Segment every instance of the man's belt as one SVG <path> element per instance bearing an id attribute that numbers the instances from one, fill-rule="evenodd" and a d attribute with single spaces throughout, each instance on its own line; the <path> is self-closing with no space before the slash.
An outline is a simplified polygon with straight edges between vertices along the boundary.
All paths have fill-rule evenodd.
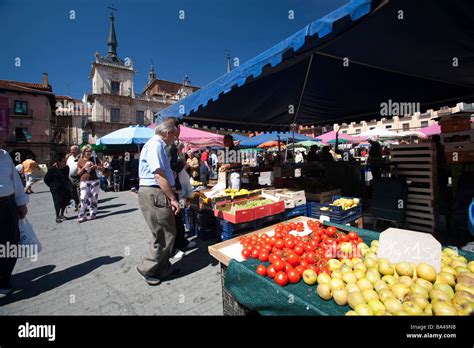
<path id="1" fill-rule="evenodd" d="M 0 198 L 0 203 L 8 201 L 12 199 L 14 199 L 15 195 L 13 194 L 10 195 L 1 197 Z"/>

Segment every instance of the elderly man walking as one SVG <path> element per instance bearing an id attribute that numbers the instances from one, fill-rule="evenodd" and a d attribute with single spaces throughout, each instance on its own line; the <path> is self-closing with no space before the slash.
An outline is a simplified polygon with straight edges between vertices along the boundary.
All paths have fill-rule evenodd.
<path id="1" fill-rule="evenodd" d="M 66 157 L 67 161 L 67 165 L 69 168 L 69 178 L 71 182 L 72 186 L 71 195 L 75 203 L 76 209 L 77 212 L 80 202 L 80 178 L 77 173 L 78 171 L 78 163 L 80 152 L 80 148 L 76 145 L 70 146 L 70 152 Z"/>
<path id="2" fill-rule="evenodd" d="M 20 236 L 18 225 L 18 219 L 24 218 L 27 213 L 28 196 L 24 191 L 21 180 L 10 156 L 5 150 L 1 149 L 4 142 L 2 137 L 0 140 L 0 245 L 3 250 L 9 250 L 19 242 Z M 6 295 L 12 291 L 10 283 L 11 275 L 17 260 L 16 256 L 9 255 L 0 257 L 0 295 Z"/>
<path id="3" fill-rule="evenodd" d="M 170 122 L 164 122 L 155 127 L 155 136 L 146 143 L 141 151 L 139 163 L 139 177 L 140 181 L 139 198 L 139 205 L 152 234 L 152 240 L 141 265 L 137 267 L 137 271 L 149 285 L 157 285 L 170 276 L 178 274 L 180 270 L 173 270 L 169 259 L 174 243 L 176 235 L 176 228 L 174 215 L 179 213 L 180 209 L 179 204 L 173 191 L 175 180 L 171 167 L 166 147 L 172 144 L 178 133 L 176 126 Z"/>

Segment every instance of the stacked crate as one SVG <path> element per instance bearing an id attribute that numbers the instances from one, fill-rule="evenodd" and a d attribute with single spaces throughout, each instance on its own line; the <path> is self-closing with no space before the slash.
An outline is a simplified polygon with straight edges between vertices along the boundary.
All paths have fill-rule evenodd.
<path id="1" fill-rule="evenodd" d="M 439 122 L 441 129 L 441 138 L 446 154 L 447 161 L 452 164 L 463 163 L 474 163 L 474 123 L 471 123 L 471 112 L 459 112 L 449 115 L 441 116 Z"/>
<path id="2" fill-rule="evenodd" d="M 406 144 L 393 146 L 391 150 L 391 172 L 392 176 L 398 176 L 406 179 L 408 186 L 408 195 L 407 202 L 401 203 L 406 205 L 406 221 L 409 229 L 426 232 L 434 233 L 436 224 L 436 207 L 435 202 L 437 198 L 437 159 L 435 143 L 418 143 L 416 144 Z"/>

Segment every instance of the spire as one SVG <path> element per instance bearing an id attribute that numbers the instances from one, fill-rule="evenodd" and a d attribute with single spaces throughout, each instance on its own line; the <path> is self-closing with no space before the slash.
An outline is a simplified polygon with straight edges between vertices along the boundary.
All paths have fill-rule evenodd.
<path id="1" fill-rule="evenodd" d="M 149 74 L 149 83 L 150 83 L 156 79 L 156 75 L 154 69 L 153 61 L 152 60 Z"/>
<path id="2" fill-rule="evenodd" d="M 228 50 L 226 50 L 227 54 L 227 72 L 228 74 L 231 70 L 230 55 L 230 51 Z"/>
<path id="3" fill-rule="evenodd" d="M 183 87 L 187 87 L 190 86 L 191 82 L 189 79 L 188 75 L 186 74 L 184 78 L 183 85 Z"/>
<path id="4" fill-rule="evenodd" d="M 112 11 L 110 18 L 111 22 L 110 24 L 110 28 L 108 40 L 109 51 L 108 52 L 108 56 L 112 57 L 112 58 L 117 56 L 117 52 L 116 50 L 118 46 L 118 45 L 115 32 L 114 21 L 114 16 Z"/>

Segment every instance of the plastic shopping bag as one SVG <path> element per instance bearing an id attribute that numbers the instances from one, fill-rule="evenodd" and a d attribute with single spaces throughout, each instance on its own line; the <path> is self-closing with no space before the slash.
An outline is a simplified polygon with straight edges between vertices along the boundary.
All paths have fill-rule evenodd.
<path id="1" fill-rule="evenodd" d="M 35 249 L 38 253 L 42 250 L 42 246 L 36 235 L 33 230 L 32 226 L 26 218 L 24 218 L 19 220 L 20 239 L 19 244 L 20 245 L 29 245 L 31 249 L 32 248 L 36 248 Z"/>
<path id="2" fill-rule="evenodd" d="M 193 190 L 190 182 L 190 178 L 188 174 L 185 169 L 183 169 L 179 172 L 178 177 L 178 179 L 181 185 L 181 189 L 179 192 L 179 198 L 191 198 L 193 195 Z"/>

